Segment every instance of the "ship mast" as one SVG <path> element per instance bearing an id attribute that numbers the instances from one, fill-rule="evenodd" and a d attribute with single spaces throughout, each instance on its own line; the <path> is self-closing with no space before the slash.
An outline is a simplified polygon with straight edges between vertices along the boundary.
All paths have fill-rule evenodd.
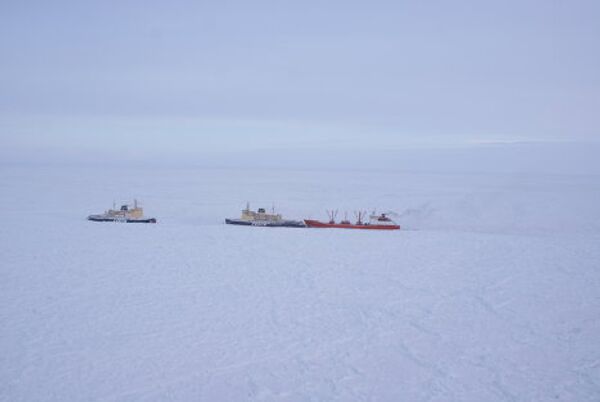
<path id="1" fill-rule="evenodd" d="M 337 208 L 336 210 L 326 210 L 327 214 L 329 218 L 329 223 L 331 224 L 335 224 L 335 220 L 337 216 L 338 212 Z"/>
<path id="2" fill-rule="evenodd" d="M 341 222 L 344 224 L 350 224 L 350 221 L 348 219 L 348 214 L 346 210 L 344 213 L 344 220 Z"/>
<path id="3" fill-rule="evenodd" d="M 363 219 L 366 215 L 366 211 L 355 211 L 354 214 L 357 219 L 356 225 L 363 225 Z"/>

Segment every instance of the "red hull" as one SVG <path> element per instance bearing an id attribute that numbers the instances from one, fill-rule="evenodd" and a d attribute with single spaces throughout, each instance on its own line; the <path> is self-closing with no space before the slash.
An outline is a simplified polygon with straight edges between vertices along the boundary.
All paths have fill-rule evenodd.
<path id="1" fill-rule="evenodd" d="M 356 229 L 384 230 L 396 230 L 400 229 L 400 225 L 385 225 L 367 224 L 359 225 L 355 224 L 329 223 L 322 222 L 314 220 L 304 220 L 307 227 L 316 228 L 333 228 Z"/>

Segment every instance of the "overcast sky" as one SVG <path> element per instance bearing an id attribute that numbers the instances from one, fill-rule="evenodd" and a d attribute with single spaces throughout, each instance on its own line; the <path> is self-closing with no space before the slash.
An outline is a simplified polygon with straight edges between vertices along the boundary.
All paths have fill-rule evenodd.
<path id="1" fill-rule="evenodd" d="M 445 146 L 502 141 L 594 141 L 600 133 L 600 1 L 311 1 L 38 1 L 7 1 L 0 2 L 0 140 L 4 151 L 75 151 L 135 149 L 139 152 L 219 151 L 270 148 L 398 148 L 418 146 Z"/>

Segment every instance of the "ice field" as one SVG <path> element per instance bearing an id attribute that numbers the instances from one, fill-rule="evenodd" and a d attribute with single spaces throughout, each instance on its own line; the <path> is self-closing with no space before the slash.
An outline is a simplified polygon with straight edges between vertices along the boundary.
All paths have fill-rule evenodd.
<path id="1" fill-rule="evenodd" d="M 600 182 L 598 174 L 414 172 L 381 170 L 161 168 L 155 167 L 41 167 L 13 165 L 0 167 L 0 400 L 7 401 L 481 401 L 600 401 Z M 325 208 L 396 210 L 402 230 L 394 232 L 357 231 L 326 229 L 254 228 L 224 225 L 224 217 L 237 217 L 248 200 L 253 208 L 275 206 L 285 217 L 326 219 Z M 158 218 L 156 226 L 87 222 L 85 216 L 111 208 L 113 200 L 130 199 L 140 199 L 147 215 Z"/>

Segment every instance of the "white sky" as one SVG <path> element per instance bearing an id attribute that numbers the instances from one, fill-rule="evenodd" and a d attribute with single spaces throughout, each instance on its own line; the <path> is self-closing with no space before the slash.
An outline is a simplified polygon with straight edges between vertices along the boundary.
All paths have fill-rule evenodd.
<path id="1" fill-rule="evenodd" d="M 386 147 L 443 146 L 499 141 L 593 141 L 598 138 L 600 121 L 600 3 L 596 1 L 516 1 L 490 2 L 458 1 L 293 2 L 154 2 L 150 1 L 100 2 L 1 2 L 0 16 L 0 139 L 3 150 L 45 151 L 132 150 L 139 153 L 241 150 L 271 148 L 329 148 L 352 149 Z"/>

